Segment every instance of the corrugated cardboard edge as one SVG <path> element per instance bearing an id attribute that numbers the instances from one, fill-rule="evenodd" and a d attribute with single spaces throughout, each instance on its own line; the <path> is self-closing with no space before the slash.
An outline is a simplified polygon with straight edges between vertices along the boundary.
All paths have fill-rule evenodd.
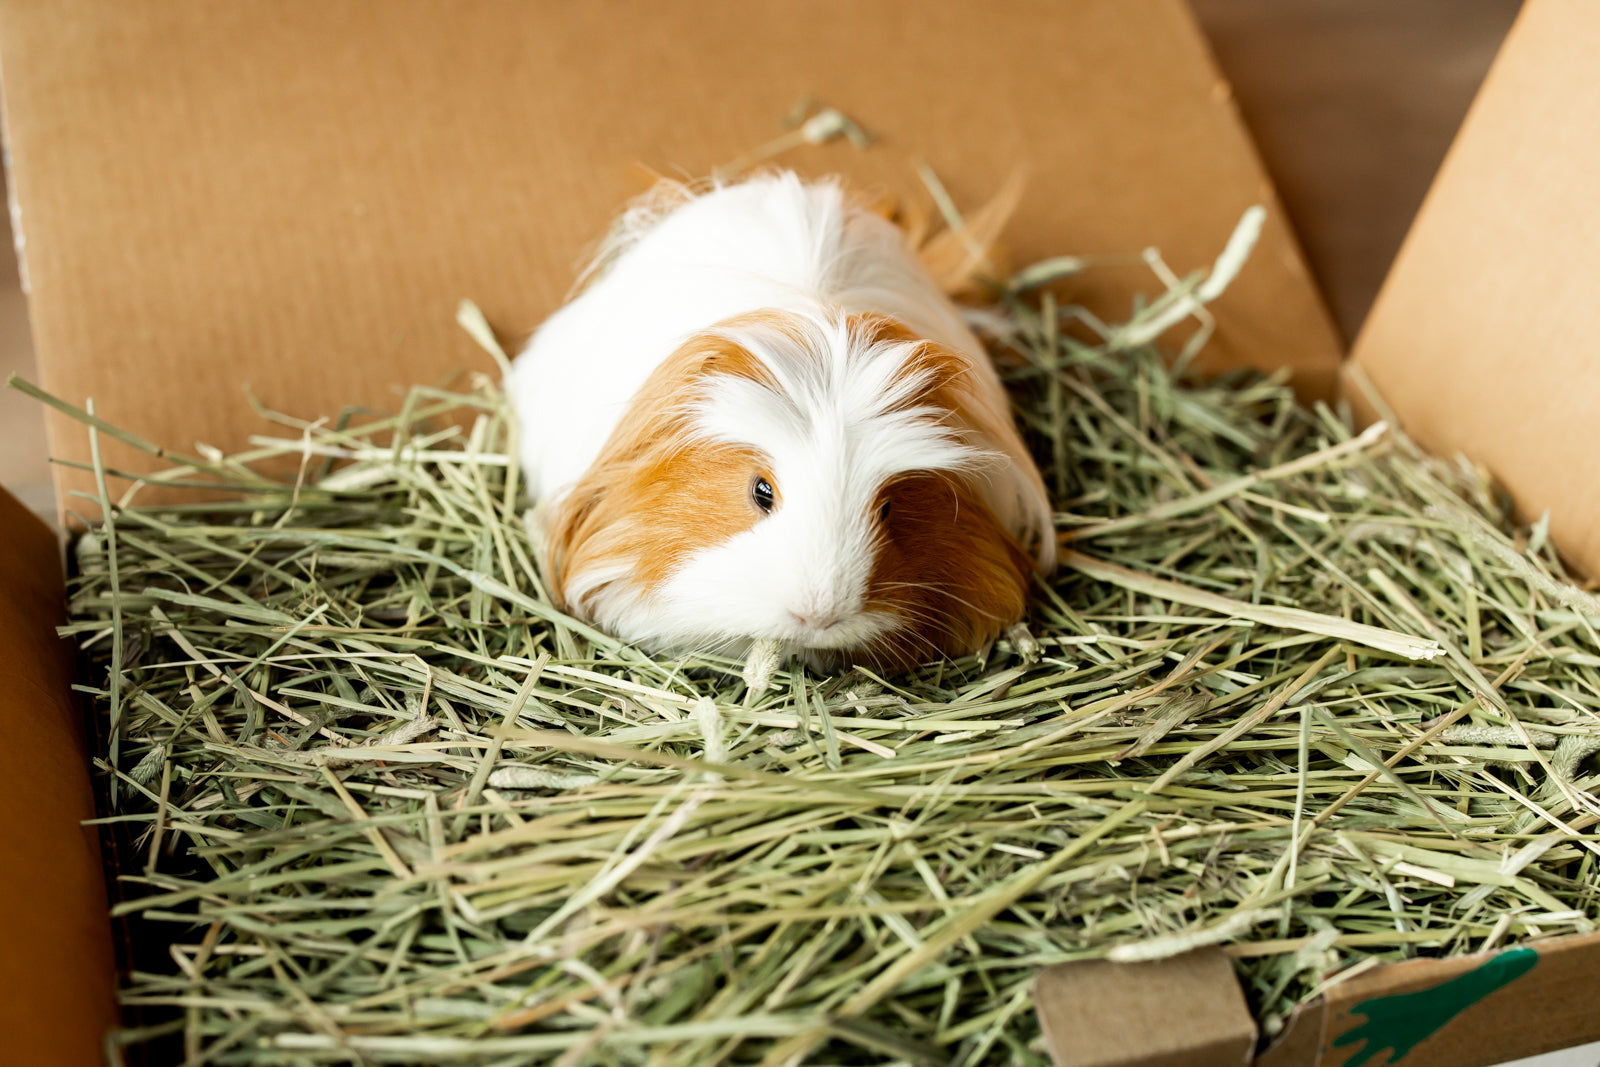
<path id="1" fill-rule="evenodd" d="M 9 217 L 13 253 L 16 261 L 20 288 L 25 295 L 30 289 L 26 255 L 26 235 L 23 226 L 21 205 L 12 176 L 12 154 L 9 130 L 10 124 L 4 97 L 0 94 L 0 166 L 4 167 L 5 177 L 6 207 Z"/>
<path id="2" fill-rule="evenodd" d="M 1275 185 L 1269 168 L 1254 138 L 1213 44 L 1191 3 L 1186 0 L 1178 6 L 1211 74 L 1215 102 L 1227 115 L 1262 182 L 1257 199 L 1269 212 L 1269 225 L 1282 228 L 1283 249 L 1276 253 L 1278 262 L 1273 265 L 1310 283 L 1310 306 L 1306 313 L 1317 322 L 1316 343 L 1300 353 L 1280 353 L 1281 367 L 1270 368 L 1259 362 L 1241 363 L 1236 355 L 1224 352 L 1220 360 L 1204 354 L 1196 363 L 1201 372 L 1226 372 L 1246 365 L 1262 370 L 1290 368 L 1290 381 L 1300 402 L 1308 406 L 1335 398 L 1339 389 L 1338 373 L 1348 352 L 1347 339 L 1338 325 L 1323 289 L 1318 285 L 1303 242 Z M 1255 256 L 1274 255 L 1265 244 L 1254 252 Z M 1250 331 L 1240 322 L 1234 328 L 1247 335 Z"/>
<path id="3" fill-rule="evenodd" d="M 1055 966 L 1040 972 L 1034 987 L 1035 1006 L 1055 1067 L 1246 1067 L 1256 1045 L 1256 1028 L 1227 956 L 1219 949 L 1206 949 L 1159 961 L 1133 964 L 1093 960 Z"/>
<path id="4" fill-rule="evenodd" d="M 88 774 L 88 755 L 79 709 L 71 697 L 72 648 L 53 631 L 66 618 L 59 545 L 51 531 L 12 496 L 0 488 L 0 711 L 0 808 L 9 813 L 0 842 L 0 910 L 5 917 L 6 950 L 0 953 L 0 1026 L 6 1063 L 36 1065 L 101 1064 L 103 1035 L 117 1022 L 113 991 L 115 971 L 99 847 L 94 830 L 81 824 L 96 815 Z"/>
<path id="5" fill-rule="evenodd" d="M 1600 415 L 1600 375 L 1594 359 L 1600 312 L 1593 293 L 1600 282 L 1600 215 L 1594 211 L 1595 129 L 1600 120 L 1600 85 L 1593 77 L 1593 57 L 1600 48 L 1600 6 L 1583 0 L 1528 0 L 1462 126 L 1353 348 L 1350 366 L 1361 367 L 1419 444 L 1439 455 L 1462 453 L 1487 466 L 1512 495 L 1525 522 L 1549 510 L 1552 541 L 1583 571 L 1600 575 L 1600 452 L 1589 444 Z M 1357 391 L 1350 392 L 1356 411 L 1372 415 Z"/>
<path id="6" fill-rule="evenodd" d="M 1281 220 L 1289 250 L 1286 266 L 1291 272 L 1307 276 L 1312 282 L 1315 314 L 1332 344 L 1332 350 L 1312 351 L 1306 365 L 1291 382 L 1301 403 L 1307 405 L 1336 399 L 1340 387 L 1338 372 L 1348 354 L 1348 335 L 1338 321 L 1328 295 L 1317 277 L 1317 269 L 1295 224 L 1269 163 L 1255 137 L 1217 52 L 1216 46 L 1191 1 L 1184 0 L 1182 10 L 1201 48 L 1214 79 L 1214 94 L 1237 128 L 1246 134 L 1245 140 L 1255 165 L 1265 177 L 1262 201 L 1275 220 Z M 1331 369 L 1331 379 L 1323 376 Z"/>

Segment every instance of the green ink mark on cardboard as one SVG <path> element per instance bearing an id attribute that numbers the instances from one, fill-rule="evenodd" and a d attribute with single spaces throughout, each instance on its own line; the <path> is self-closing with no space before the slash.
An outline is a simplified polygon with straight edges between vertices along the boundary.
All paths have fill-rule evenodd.
<path id="1" fill-rule="evenodd" d="M 1504 951 L 1473 970 L 1430 989 L 1358 1002 L 1350 1011 L 1350 1015 L 1364 1015 L 1367 1021 L 1338 1036 L 1332 1043 L 1337 1047 L 1364 1042 L 1343 1067 L 1361 1067 L 1383 1050 L 1390 1050 L 1388 1064 L 1398 1064 L 1421 1042 L 1442 1028 L 1457 1015 L 1531 970 L 1538 960 L 1537 951 L 1525 947 Z"/>

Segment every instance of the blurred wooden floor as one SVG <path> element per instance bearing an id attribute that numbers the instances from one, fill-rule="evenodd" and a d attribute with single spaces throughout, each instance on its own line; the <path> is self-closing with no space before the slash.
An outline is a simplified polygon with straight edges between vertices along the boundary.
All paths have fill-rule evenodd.
<path id="1" fill-rule="evenodd" d="M 1298 231 L 1338 323 L 1349 338 L 1357 329 L 1441 158 L 1519 5 L 1519 0 L 1192 0 Z M 40 413 L 31 400 L 0 388 L 0 482 L 42 514 L 54 513 Z M 12 372 L 35 377 L 24 306 L 13 260 L 0 252 L 0 380 Z"/>

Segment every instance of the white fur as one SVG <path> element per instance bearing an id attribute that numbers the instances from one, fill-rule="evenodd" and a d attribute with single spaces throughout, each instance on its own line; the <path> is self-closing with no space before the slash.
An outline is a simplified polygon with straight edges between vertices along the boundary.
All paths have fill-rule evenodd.
<path id="1" fill-rule="evenodd" d="M 596 262 L 592 283 L 541 327 L 515 362 L 506 386 L 521 423 L 522 462 L 533 497 L 556 500 L 592 465 L 625 408 L 652 370 L 689 338 L 745 313 L 768 309 L 787 311 L 793 328 L 742 327 L 727 334 L 758 357 L 778 384 L 777 392 L 738 377 L 715 378 L 695 414 L 696 432 L 712 439 L 753 447 L 768 456 L 783 505 L 748 531 L 694 556 L 649 598 L 629 586 L 624 572 L 575 576 L 566 592 L 603 626 L 630 640 L 657 645 L 736 648 L 759 636 L 810 648 L 857 647 L 899 625 L 897 620 L 861 610 L 876 544 L 874 499 L 886 477 L 907 470 L 972 470 L 989 507 L 1047 569 L 1054 561 L 1050 510 L 1036 470 L 1015 441 L 957 440 L 934 411 L 899 409 L 918 386 L 905 364 L 915 346 L 849 337 L 845 316 L 865 311 L 895 318 L 914 334 L 964 352 L 973 362 L 977 402 L 1009 421 L 1009 403 L 987 356 L 891 223 L 851 205 L 839 185 L 779 173 L 695 194 L 658 195 L 630 210 Z"/>

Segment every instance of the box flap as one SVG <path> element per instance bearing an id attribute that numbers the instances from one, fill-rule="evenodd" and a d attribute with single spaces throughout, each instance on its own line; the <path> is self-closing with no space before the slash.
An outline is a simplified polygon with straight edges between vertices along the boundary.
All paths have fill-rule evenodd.
<path id="1" fill-rule="evenodd" d="M 70 695 L 71 646 L 56 636 L 54 627 L 65 620 L 63 586 L 57 541 L 49 529 L 4 489 L 0 488 L 0 659 L 0 737 L 0 806 L 8 815 L 0 843 L 0 913 L 7 917 L 5 939 L 0 951 L 0 1025 L 7 1063 L 99 1065 L 102 1037 L 117 1020 L 112 991 L 115 973 L 100 856 L 95 832 L 80 823 L 95 816 L 79 710 Z"/>
<path id="2" fill-rule="evenodd" d="M 1266 201 L 1273 211 L 1257 254 L 1220 305 L 1216 359 L 1293 368 L 1311 393 L 1328 393 L 1338 368 L 1339 344 L 1199 31 L 1181 0 L 1067 5 L 706 0 L 659 3 L 387 0 L 283 5 L 126 4 L 117 0 L 0 3 L 0 69 L 43 386 L 76 402 L 93 393 L 102 417 L 185 451 L 197 440 L 233 448 L 255 427 L 240 389 L 247 383 L 268 406 L 310 417 L 353 404 L 395 407 L 400 388 L 466 368 L 493 370 L 452 323 L 457 300 L 472 297 L 506 335 L 525 334 L 560 302 L 584 253 L 647 171 L 698 176 L 780 133 L 779 119 L 808 95 L 845 111 L 880 136 L 874 149 L 806 148 L 784 158 L 806 172 L 840 171 L 874 191 L 920 191 L 911 161 L 926 159 L 962 205 L 980 204 L 1022 167 L 1027 191 L 1006 240 L 1018 262 L 1060 253 L 1133 252 L 1155 244 L 1179 273 L 1209 265 L 1247 205 Z M 1144 268 L 1095 272 L 1076 294 L 1115 320 L 1154 282 Z M 53 454 L 81 461 L 87 451 L 75 426 L 53 419 Z M 146 466 L 116 446 L 111 463 Z"/>
<path id="3" fill-rule="evenodd" d="M 1483 1067 L 1600 1039 L 1600 935 L 1594 934 L 1550 940 L 1491 953 L 1444 960 L 1417 960 L 1379 968 L 1333 987 L 1329 993 L 1321 1065 L 1345 1067 L 1368 1063 L 1402 1064 L 1406 1067 Z"/>
<path id="4" fill-rule="evenodd" d="M 1600 211 L 1596 210 L 1595 169 L 1600 162 L 1600 80 L 1595 77 L 1595 56 L 1600 53 L 1600 6 L 1585 0 L 1529 0 L 1498 57 L 1407 239 L 1351 357 L 1418 441 L 1436 453 L 1466 452 L 1505 482 L 1525 520 L 1550 511 L 1553 542 L 1590 574 L 1600 574 L 1600 451 L 1591 444 L 1600 413 L 1600 375 L 1596 344 L 1600 333 Z"/>
<path id="5" fill-rule="evenodd" d="M 1054 966 L 1040 973 L 1034 988 L 1035 1006 L 1055 1067 L 1241 1067 L 1250 1063 L 1256 1040 L 1256 1029 L 1228 958 L 1221 950 L 1207 949 L 1156 962 L 1131 964 L 1097 960 Z"/>

